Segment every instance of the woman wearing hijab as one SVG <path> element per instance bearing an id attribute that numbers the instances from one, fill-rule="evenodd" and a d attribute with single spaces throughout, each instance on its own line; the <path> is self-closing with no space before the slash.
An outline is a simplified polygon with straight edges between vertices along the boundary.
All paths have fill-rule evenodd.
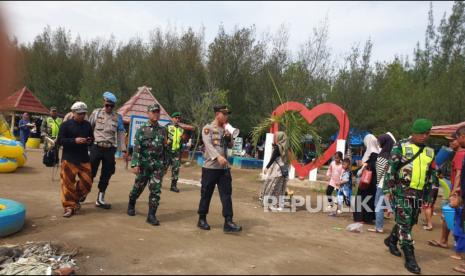
<path id="1" fill-rule="evenodd" d="M 396 142 L 394 136 L 389 132 L 378 137 L 378 143 L 381 148 L 381 150 L 376 160 L 376 179 L 377 185 L 375 199 L 375 218 L 376 216 L 375 228 L 368 229 L 369 232 L 384 233 L 383 229 L 384 223 L 384 209 L 385 203 L 384 194 L 382 189 L 384 181 L 384 177 L 387 171 L 388 167 L 388 162 L 390 158 L 391 152 Z"/>
<path id="2" fill-rule="evenodd" d="M 357 194 L 355 202 L 355 208 L 353 216 L 355 222 L 368 223 L 372 223 L 375 218 L 375 199 L 377 178 L 376 177 L 376 161 L 378 156 L 379 150 L 377 139 L 373 134 L 367 134 L 364 139 L 364 144 L 366 148 L 365 153 L 362 158 L 363 165 L 358 172 L 359 178 L 364 170 L 370 170 L 372 174 L 371 182 L 367 188 L 362 190 L 359 187 Z M 370 199 L 366 202 L 369 209 L 364 208 L 362 204 L 367 196 Z"/>
<path id="3" fill-rule="evenodd" d="M 265 207 L 269 198 L 278 200 L 271 201 L 275 203 L 279 201 L 279 206 L 278 210 L 282 210 L 284 206 L 284 199 L 288 178 L 288 150 L 289 148 L 286 134 L 281 131 L 276 133 L 274 142 L 272 155 L 270 160 L 266 167 L 265 174 L 267 176 L 260 195 L 260 200 Z"/>

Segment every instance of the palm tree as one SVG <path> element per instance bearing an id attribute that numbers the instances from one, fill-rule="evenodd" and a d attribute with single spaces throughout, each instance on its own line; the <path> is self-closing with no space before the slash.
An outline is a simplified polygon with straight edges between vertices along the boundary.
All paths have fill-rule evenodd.
<path id="1" fill-rule="evenodd" d="M 272 115 L 271 117 L 265 119 L 255 127 L 253 128 L 252 133 L 253 145 L 254 143 L 255 149 L 261 136 L 270 131 L 269 130 L 274 124 L 278 124 L 280 130 L 284 131 L 288 137 L 291 158 L 300 157 L 303 153 L 303 140 L 306 135 L 311 135 L 313 141 L 316 147 L 317 155 L 320 155 L 321 151 L 321 137 L 319 136 L 316 128 L 309 125 L 307 121 L 300 115 L 298 111 L 287 111 L 279 116 Z M 270 78 L 273 84 L 276 93 L 282 105 L 284 103 L 273 79 L 270 74 Z"/>

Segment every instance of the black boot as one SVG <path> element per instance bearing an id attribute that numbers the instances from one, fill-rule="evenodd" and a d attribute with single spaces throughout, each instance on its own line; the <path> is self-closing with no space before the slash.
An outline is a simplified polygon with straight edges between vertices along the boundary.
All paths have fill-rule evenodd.
<path id="1" fill-rule="evenodd" d="M 130 198 L 129 201 L 128 205 L 127 214 L 130 216 L 135 216 L 136 213 L 135 208 L 136 200 L 134 200 Z"/>
<path id="2" fill-rule="evenodd" d="M 98 195 L 98 197 L 95 204 L 96 207 L 104 209 L 111 209 L 111 204 L 109 204 L 105 203 L 104 199 L 105 193 L 103 192 L 99 192 Z"/>
<path id="3" fill-rule="evenodd" d="M 421 269 L 418 265 L 415 258 L 413 246 L 403 246 L 402 249 L 404 253 L 405 257 L 405 268 L 410 272 L 414 274 L 421 274 Z"/>
<path id="4" fill-rule="evenodd" d="M 198 228 L 199 228 L 203 230 L 209 230 L 211 229 L 209 224 L 208 224 L 206 219 L 206 215 L 199 215 L 198 226 L 197 224 Z"/>
<path id="5" fill-rule="evenodd" d="M 391 254 L 398 257 L 401 257 L 402 255 L 400 251 L 397 246 L 398 241 L 397 232 L 397 224 L 393 229 L 390 235 L 384 241 L 385 245 L 388 247 Z"/>
<path id="6" fill-rule="evenodd" d="M 181 191 L 177 188 L 177 183 L 173 181 L 171 184 L 171 186 L 170 191 L 178 193 Z"/>
<path id="7" fill-rule="evenodd" d="M 146 222 L 154 226 L 156 226 L 160 225 L 160 224 L 155 215 L 156 215 L 157 207 L 149 207 L 148 217 L 147 218 Z"/>
<path id="8" fill-rule="evenodd" d="M 237 225 L 232 221 L 232 217 L 226 217 L 225 219 L 224 228 L 224 232 L 227 233 L 235 233 L 240 232 L 242 231 L 242 227 Z"/>

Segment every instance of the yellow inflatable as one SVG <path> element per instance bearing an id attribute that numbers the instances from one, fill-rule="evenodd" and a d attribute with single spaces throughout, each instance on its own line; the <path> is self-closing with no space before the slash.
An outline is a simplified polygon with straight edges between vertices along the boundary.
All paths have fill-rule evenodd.
<path id="1" fill-rule="evenodd" d="M 24 149 L 21 144 L 20 142 L 2 137 L 0 137 L 0 157 L 12 158 L 15 159 L 19 158 L 23 155 L 24 151 Z"/>
<path id="2" fill-rule="evenodd" d="M 17 169 L 18 165 L 18 164 L 16 161 L 16 160 L 8 158 L 0 158 L 0 173 L 8 173 L 13 172 Z"/>
<path id="3" fill-rule="evenodd" d="M 8 139 L 10 139 L 14 140 L 14 138 L 10 131 L 9 125 L 8 124 L 2 115 L 0 115 L 0 137 L 2 136 Z"/>
<path id="4" fill-rule="evenodd" d="M 24 155 L 22 155 L 18 158 L 16 160 L 17 163 L 19 168 L 23 167 L 27 161 L 27 157 L 25 153 L 22 154 Z"/>

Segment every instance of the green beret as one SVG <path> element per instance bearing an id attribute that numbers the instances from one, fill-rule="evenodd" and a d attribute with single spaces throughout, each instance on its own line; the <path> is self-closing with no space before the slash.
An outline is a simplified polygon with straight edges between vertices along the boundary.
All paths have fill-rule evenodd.
<path id="1" fill-rule="evenodd" d="M 153 104 L 149 106 L 148 107 L 148 111 L 151 112 L 160 111 L 160 105 L 158 104 Z"/>
<path id="2" fill-rule="evenodd" d="M 422 134 L 427 132 L 431 130 L 433 125 L 431 121 L 427 119 L 417 119 L 414 123 L 411 130 L 415 134 Z"/>
<path id="3" fill-rule="evenodd" d="M 170 116 L 173 118 L 182 116 L 181 115 L 181 113 L 179 112 L 175 112 Z"/>

